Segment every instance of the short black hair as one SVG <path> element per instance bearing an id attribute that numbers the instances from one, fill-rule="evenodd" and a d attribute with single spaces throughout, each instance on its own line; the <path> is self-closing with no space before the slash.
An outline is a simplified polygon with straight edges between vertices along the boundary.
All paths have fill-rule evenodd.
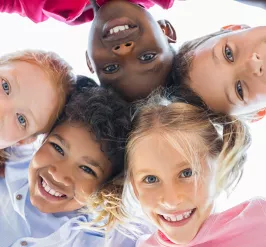
<path id="1" fill-rule="evenodd" d="M 99 86 L 90 78 L 82 76 L 77 76 L 77 83 L 73 87 L 68 99 L 67 103 L 62 113 L 55 124 L 54 128 L 63 123 L 77 124 L 86 129 L 95 136 L 95 140 L 100 144 L 101 149 L 111 162 L 112 166 L 112 172 L 111 177 L 107 180 L 109 180 L 124 171 L 124 165 L 125 147 L 128 135 L 131 128 L 130 110 L 129 105 L 110 89 L 103 88 Z"/>

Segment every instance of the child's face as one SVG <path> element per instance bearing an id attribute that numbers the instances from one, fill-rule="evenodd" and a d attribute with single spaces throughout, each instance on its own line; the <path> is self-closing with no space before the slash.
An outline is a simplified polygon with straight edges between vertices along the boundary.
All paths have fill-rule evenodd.
<path id="1" fill-rule="evenodd" d="M 136 99 L 145 97 L 154 89 L 163 84 L 164 86 L 166 77 L 171 68 L 173 55 L 168 42 L 174 42 L 175 34 L 173 29 L 170 23 L 166 22 L 160 26 L 146 10 L 137 5 L 124 1 L 110 1 L 100 8 L 92 24 L 89 36 L 87 55 L 88 55 L 87 62 L 92 72 L 96 72 L 102 85 L 111 86 L 128 100 L 132 101 Z"/>
<path id="2" fill-rule="evenodd" d="M 101 184 L 107 179 L 111 172 L 111 165 L 108 159 L 101 150 L 100 145 L 95 141 L 93 136 L 84 128 L 80 126 L 75 126 L 64 123 L 55 128 L 53 132 L 50 134 L 45 142 L 32 159 L 29 170 L 30 199 L 33 205 L 41 211 L 46 213 L 67 212 L 79 209 L 84 205 L 86 198 L 96 191 Z"/>
<path id="3" fill-rule="evenodd" d="M 130 166 L 132 170 L 132 182 L 135 194 L 140 202 L 143 210 L 155 225 L 173 242 L 177 244 L 188 244 L 195 236 L 204 222 L 208 217 L 212 211 L 215 192 L 214 173 L 215 169 L 211 170 L 210 166 L 214 167 L 215 164 L 202 158 L 200 175 L 197 175 L 185 158 L 164 139 L 158 134 L 152 133 L 138 142 L 135 147 L 134 153 L 130 156 Z"/>
<path id="4" fill-rule="evenodd" d="M 0 65 L 0 78 L 1 82 L 0 95 L 0 149 L 3 149 L 31 136 L 45 129 L 56 109 L 58 105 L 57 92 L 44 71 L 36 65 L 25 62 L 18 61 L 16 62 L 11 62 L 5 65 Z"/>
<path id="5" fill-rule="evenodd" d="M 223 112 L 236 114 L 253 112 L 266 106 L 266 41 L 266 27 L 257 27 L 238 31 L 237 31 L 214 37 L 208 40 L 196 49 L 191 71 L 190 70 L 191 86 L 203 99 L 209 106 L 215 110 Z"/>

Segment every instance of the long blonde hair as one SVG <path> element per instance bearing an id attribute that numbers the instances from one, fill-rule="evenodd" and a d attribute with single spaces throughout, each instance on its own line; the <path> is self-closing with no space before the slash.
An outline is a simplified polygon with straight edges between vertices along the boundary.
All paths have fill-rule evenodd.
<path id="1" fill-rule="evenodd" d="M 173 146 L 181 148 L 184 154 L 189 161 L 195 164 L 199 159 L 199 155 L 204 154 L 217 159 L 219 166 L 217 177 L 217 184 L 218 192 L 224 190 L 228 191 L 236 186 L 242 175 L 243 171 L 243 167 L 246 157 L 246 152 L 251 142 L 249 131 L 246 124 L 232 116 L 214 113 L 203 107 L 196 106 L 189 104 L 183 99 L 179 99 L 169 100 L 160 94 L 152 95 L 148 100 L 143 101 L 138 105 L 137 110 L 133 118 L 133 127 L 127 144 L 126 163 L 126 170 L 116 182 L 115 188 L 110 185 L 110 189 L 102 190 L 99 196 L 90 201 L 94 202 L 88 205 L 90 208 L 98 213 L 98 221 L 108 217 L 103 227 L 108 230 L 115 226 L 118 230 L 126 222 L 133 218 L 129 209 L 124 205 L 123 194 L 123 182 L 130 180 L 131 172 L 131 156 L 134 151 L 136 145 L 144 137 L 155 130 L 160 132 Z M 201 154 L 196 152 L 199 147 L 192 146 L 190 137 L 195 135 L 201 143 Z"/>

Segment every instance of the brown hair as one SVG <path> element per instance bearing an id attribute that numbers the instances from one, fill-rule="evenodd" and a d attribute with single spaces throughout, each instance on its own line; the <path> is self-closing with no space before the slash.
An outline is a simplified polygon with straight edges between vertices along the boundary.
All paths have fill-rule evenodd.
<path id="1" fill-rule="evenodd" d="M 222 30 L 217 32 L 216 32 L 203 36 L 199 38 L 188 41 L 183 44 L 182 45 L 178 50 L 175 55 L 173 62 L 172 69 L 172 77 L 173 81 L 171 82 L 175 85 L 184 84 L 189 84 L 190 80 L 189 74 L 192 64 L 195 50 L 202 44 L 206 42 L 208 40 L 214 37 L 225 34 L 232 31 L 228 30 Z"/>

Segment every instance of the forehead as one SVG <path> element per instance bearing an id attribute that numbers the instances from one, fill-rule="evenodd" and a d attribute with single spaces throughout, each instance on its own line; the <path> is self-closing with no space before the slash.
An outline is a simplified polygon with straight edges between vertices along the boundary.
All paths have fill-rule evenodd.
<path id="1" fill-rule="evenodd" d="M 162 134 L 154 131 L 136 141 L 136 142 L 129 154 L 130 162 L 139 167 L 146 166 L 151 166 L 155 164 L 159 164 L 163 166 L 166 164 L 176 164 L 184 162 L 192 163 L 194 158 L 193 155 L 201 153 L 206 152 L 205 148 L 203 148 L 202 141 L 199 135 L 192 133 L 182 132 Z"/>
<path id="2" fill-rule="evenodd" d="M 23 113 L 31 117 L 35 124 L 36 131 L 40 131 L 46 126 L 50 119 L 53 114 L 56 114 L 55 111 L 58 107 L 58 98 L 57 91 L 45 72 L 37 65 L 22 61 L 14 61 L 16 62 L 11 62 L 5 65 L 0 66 L 0 71 L 6 78 L 11 85 L 11 93 L 14 97 L 16 102 L 16 107 Z"/>

